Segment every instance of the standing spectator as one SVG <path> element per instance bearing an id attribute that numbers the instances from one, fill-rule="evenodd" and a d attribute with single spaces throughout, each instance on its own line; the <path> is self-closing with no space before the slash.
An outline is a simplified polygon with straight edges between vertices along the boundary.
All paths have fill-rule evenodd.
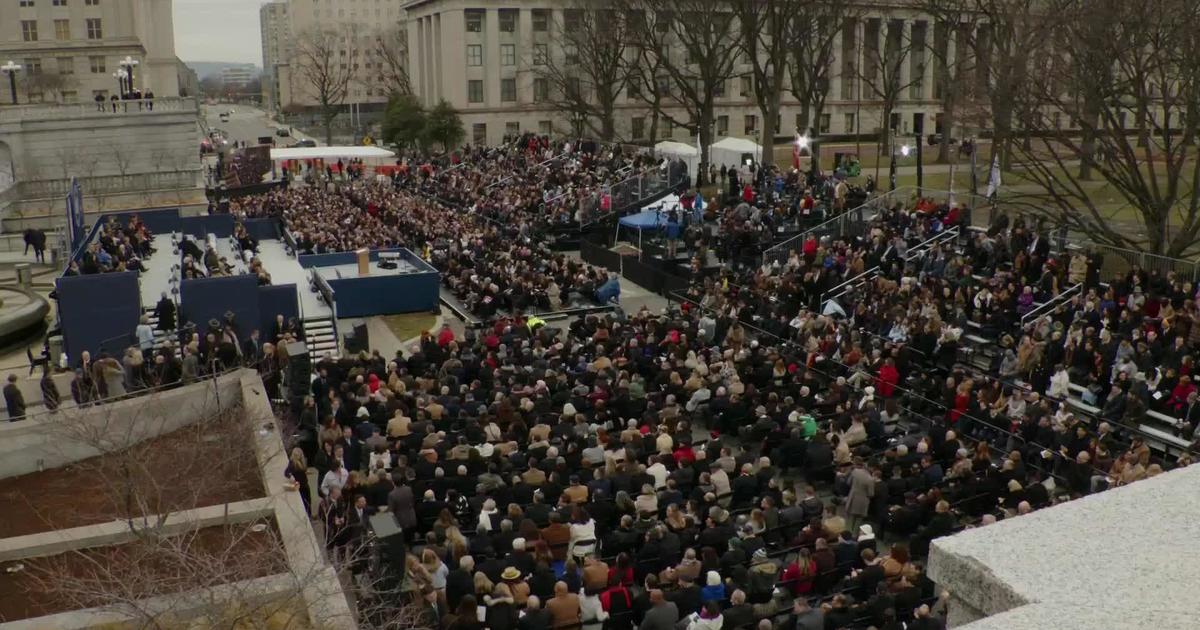
<path id="1" fill-rule="evenodd" d="M 43 403 L 47 410 L 54 412 L 59 408 L 61 400 L 60 394 L 56 384 L 52 377 L 51 370 L 48 368 L 43 371 L 43 375 L 40 381 L 40 385 L 43 399 Z"/>
<path id="2" fill-rule="evenodd" d="M 581 610 L 579 597 L 575 594 L 569 592 L 567 584 L 561 580 L 554 584 L 554 596 L 546 603 L 546 607 L 551 613 L 553 624 L 556 628 L 577 625 L 580 621 Z M 669 627 L 663 630 L 670 630 Z"/>
<path id="3" fill-rule="evenodd" d="M 862 459 L 856 457 L 853 461 L 853 468 L 849 475 L 849 483 L 850 487 L 846 502 L 846 510 L 847 528 L 853 531 L 869 513 L 871 500 L 874 496 L 874 479 L 872 475 L 865 467 Z"/>
<path id="4" fill-rule="evenodd" d="M 7 410 L 11 422 L 19 419 L 25 415 L 26 411 L 26 404 L 22 393 L 17 385 L 18 377 L 15 373 L 8 376 L 8 383 L 4 388 L 3 392 Z"/>
<path id="5" fill-rule="evenodd" d="M 654 589 L 649 593 L 650 607 L 639 626 L 639 630 L 673 630 L 675 625 L 679 620 L 679 613 L 675 603 L 666 600 L 662 590 Z"/>

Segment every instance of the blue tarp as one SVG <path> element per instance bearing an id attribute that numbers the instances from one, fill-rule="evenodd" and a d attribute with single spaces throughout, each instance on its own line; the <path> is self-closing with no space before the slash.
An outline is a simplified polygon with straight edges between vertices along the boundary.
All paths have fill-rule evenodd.
<path id="1" fill-rule="evenodd" d="M 667 224 L 667 219 L 665 215 L 660 216 L 660 213 L 656 210 L 646 210 L 641 212 L 624 217 L 620 221 L 620 226 L 641 230 L 651 230 L 663 227 Z"/>

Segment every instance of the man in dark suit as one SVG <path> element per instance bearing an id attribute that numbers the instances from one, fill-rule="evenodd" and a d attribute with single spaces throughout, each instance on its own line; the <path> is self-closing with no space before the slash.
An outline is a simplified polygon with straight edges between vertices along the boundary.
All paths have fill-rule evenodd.
<path id="1" fill-rule="evenodd" d="M 679 611 L 675 603 L 666 600 L 664 594 L 661 590 L 655 589 L 650 591 L 649 599 L 651 605 L 639 626 L 639 630 L 672 630 L 679 619 Z"/>
<path id="2" fill-rule="evenodd" d="M 392 474 L 395 487 L 389 494 L 387 500 L 388 509 L 392 514 L 397 525 L 402 528 L 405 541 L 411 543 L 415 536 L 417 527 L 417 519 L 414 507 L 414 498 L 412 489 L 405 481 L 402 474 L 397 472 Z"/>
<path id="3" fill-rule="evenodd" d="M 26 412 L 26 404 L 22 393 L 17 384 L 18 380 L 18 376 L 14 374 L 9 374 L 7 381 L 7 385 L 3 388 L 3 393 L 9 418 L 13 421 L 17 420 L 24 416 Z"/>
<path id="4" fill-rule="evenodd" d="M 349 549 L 351 554 L 351 572 L 359 573 L 366 568 L 368 558 L 367 549 L 365 545 L 369 523 L 370 516 L 375 513 L 375 508 L 369 506 L 365 495 L 359 494 L 355 499 L 355 503 L 347 510 L 346 519 L 346 525 L 348 532 Z"/>

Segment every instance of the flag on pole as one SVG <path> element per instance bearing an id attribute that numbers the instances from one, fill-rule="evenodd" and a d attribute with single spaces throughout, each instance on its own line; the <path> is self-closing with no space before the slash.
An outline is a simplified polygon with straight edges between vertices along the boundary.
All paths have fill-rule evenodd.
<path id="1" fill-rule="evenodd" d="M 995 156 L 992 163 L 986 195 L 987 198 L 994 200 L 996 194 L 1001 184 L 1001 174 L 998 156 Z"/>
<path id="2" fill-rule="evenodd" d="M 793 144 L 793 167 L 796 171 L 800 171 L 800 136 L 797 132 L 796 140 Z"/>
<path id="3" fill-rule="evenodd" d="M 952 162 L 950 166 L 950 182 L 948 200 L 948 206 L 953 207 L 955 203 L 955 162 Z"/>

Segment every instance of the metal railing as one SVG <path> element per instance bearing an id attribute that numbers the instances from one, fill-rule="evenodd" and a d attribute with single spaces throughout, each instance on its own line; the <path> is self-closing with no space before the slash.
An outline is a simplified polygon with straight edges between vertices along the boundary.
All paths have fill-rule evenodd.
<path id="1" fill-rule="evenodd" d="M 800 251 L 804 242 L 811 236 L 815 236 L 818 240 L 825 238 L 841 238 L 858 236 L 865 233 L 868 226 L 880 209 L 888 205 L 884 201 L 886 197 L 881 196 L 872 198 L 860 206 L 838 215 L 807 229 L 795 236 L 764 250 L 763 255 L 764 263 L 777 263 L 781 265 L 787 262 L 792 253 Z"/>
<path id="2" fill-rule="evenodd" d="M 656 164 L 619 181 L 602 187 L 601 196 L 607 196 L 610 210 L 598 216 L 583 216 L 579 226 L 581 230 L 626 212 L 635 204 L 670 190 L 682 184 L 688 176 L 683 169 L 673 168 L 669 165 L 665 170 Z"/>
<path id="3" fill-rule="evenodd" d="M 1082 249 L 1101 256 L 1100 272 L 1101 278 L 1110 278 L 1120 275 L 1125 275 L 1136 267 L 1149 272 L 1156 272 L 1164 276 L 1171 271 L 1183 279 L 1188 279 L 1194 282 L 1200 281 L 1200 261 L 1175 258 L 1103 244 L 1085 240 L 1081 241 L 1073 240 L 1067 244 L 1067 256 Z"/>
<path id="4" fill-rule="evenodd" d="M 1082 293 L 1083 286 L 1082 283 L 1078 283 L 1061 292 L 1057 295 L 1043 303 L 1021 317 L 1021 323 L 1022 327 L 1030 322 L 1035 321 L 1041 316 L 1052 312 L 1060 305 L 1065 303 L 1074 295 Z"/>

